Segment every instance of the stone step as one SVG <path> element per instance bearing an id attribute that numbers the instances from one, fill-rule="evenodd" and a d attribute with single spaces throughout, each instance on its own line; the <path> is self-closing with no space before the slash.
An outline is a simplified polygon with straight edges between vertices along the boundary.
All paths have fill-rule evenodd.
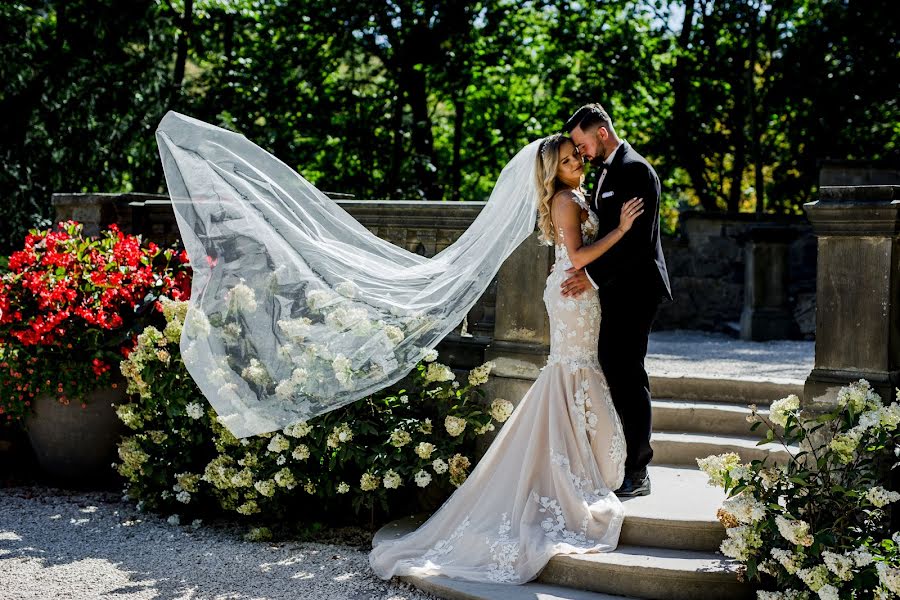
<path id="1" fill-rule="evenodd" d="M 685 465 L 696 466 L 696 459 L 715 454 L 734 452 L 738 454 L 743 462 L 748 463 L 753 460 L 773 459 L 781 465 L 791 459 L 788 453 L 780 443 L 769 443 L 758 446 L 759 438 L 749 436 L 717 435 L 698 433 L 662 431 L 654 431 L 651 438 L 651 445 L 654 451 L 653 462 L 658 465 Z M 792 453 L 800 451 L 794 447 Z"/>
<path id="2" fill-rule="evenodd" d="M 650 466 L 649 471 L 652 491 L 650 495 L 623 499 L 625 517 L 619 544 L 631 546 L 650 546 L 663 548 L 706 551 L 716 551 L 725 537 L 725 529 L 715 516 L 725 497 L 724 490 L 708 485 L 708 476 L 696 467 Z"/>
<path id="3" fill-rule="evenodd" d="M 777 379 L 765 380 L 651 375 L 649 380 L 653 397 L 683 400 L 706 401 L 743 405 L 754 404 L 767 407 L 771 402 L 793 394 L 802 395 L 804 381 L 792 379 Z"/>
<path id="4" fill-rule="evenodd" d="M 752 413 L 748 407 L 734 404 L 684 400 L 656 399 L 652 401 L 652 416 L 654 429 L 660 431 L 677 431 L 744 436 L 762 438 L 768 430 L 765 425 L 760 425 L 755 431 L 751 431 L 751 424 L 745 419 Z M 768 417 L 769 411 L 765 408 L 758 408 L 758 414 Z"/>
<path id="5" fill-rule="evenodd" d="M 737 563 L 716 553 L 620 545 L 615 552 L 577 555 L 558 555 L 549 562 L 538 578 L 540 582 L 577 589 L 654 600 L 734 600 L 754 597 L 751 588 L 737 580 Z"/>
<path id="6" fill-rule="evenodd" d="M 422 577 L 402 576 L 400 579 L 419 589 L 446 600 L 632 600 L 622 596 L 579 590 L 556 585 L 534 582 L 518 585 L 480 583 L 456 580 L 441 576 Z"/>

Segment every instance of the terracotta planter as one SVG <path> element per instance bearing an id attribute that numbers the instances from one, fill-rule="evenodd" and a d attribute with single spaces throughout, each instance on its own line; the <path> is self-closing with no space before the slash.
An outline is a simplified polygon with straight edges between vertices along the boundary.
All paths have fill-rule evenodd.
<path id="1" fill-rule="evenodd" d="M 121 403 L 125 398 L 124 385 L 120 382 L 117 388 L 98 389 L 87 396 L 85 409 L 79 403 L 61 404 L 54 395 L 43 394 L 34 399 L 33 413 L 26 418 L 26 430 L 37 460 L 44 471 L 53 478 L 71 484 L 86 484 L 111 481 L 115 472 L 110 465 L 116 459 L 116 447 L 125 428 L 116 415 L 114 405 Z"/>

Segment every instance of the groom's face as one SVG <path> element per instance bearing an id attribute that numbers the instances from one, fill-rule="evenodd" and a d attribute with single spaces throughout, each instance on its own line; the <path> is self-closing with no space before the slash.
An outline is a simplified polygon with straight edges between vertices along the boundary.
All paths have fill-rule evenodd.
<path id="1" fill-rule="evenodd" d="M 571 132 L 571 136 L 582 159 L 596 166 L 602 164 L 606 157 L 604 147 L 600 140 L 600 127 L 591 128 L 587 131 L 582 130 L 580 126 L 576 126 Z"/>

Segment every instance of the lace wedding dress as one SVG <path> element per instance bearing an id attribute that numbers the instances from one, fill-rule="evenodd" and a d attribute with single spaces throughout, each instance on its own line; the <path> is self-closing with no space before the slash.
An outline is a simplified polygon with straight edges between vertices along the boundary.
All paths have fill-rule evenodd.
<path id="1" fill-rule="evenodd" d="M 546 365 L 468 479 L 418 530 L 400 538 L 379 543 L 370 554 L 370 566 L 382 579 L 400 575 L 441 575 L 464 580 L 523 583 L 535 578 L 553 555 L 611 551 L 616 548 L 623 520 L 623 507 L 612 491 L 621 485 L 624 475 L 625 444 L 620 421 L 598 362 L 597 347 L 601 314 L 597 293 L 590 289 L 578 298 L 564 298 L 559 287 L 571 265 L 560 231 L 555 249 L 555 268 L 548 278 L 543 297 L 551 324 L 550 354 Z M 598 221 L 581 196 L 577 203 L 588 212 L 588 219 L 582 222 L 582 243 L 591 243 L 597 235 Z"/>

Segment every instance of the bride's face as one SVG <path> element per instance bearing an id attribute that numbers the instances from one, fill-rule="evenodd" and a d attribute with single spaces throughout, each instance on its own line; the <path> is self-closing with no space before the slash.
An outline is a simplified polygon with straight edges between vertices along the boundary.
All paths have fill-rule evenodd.
<path id="1" fill-rule="evenodd" d="M 559 146 L 559 151 L 557 173 L 557 177 L 564 185 L 574 188 L 579 187 L 582 183 L 584 171 L 584 166 L 580 156 L 577 152 L 574 144 L 570 140 L 566 140 Z"/>

